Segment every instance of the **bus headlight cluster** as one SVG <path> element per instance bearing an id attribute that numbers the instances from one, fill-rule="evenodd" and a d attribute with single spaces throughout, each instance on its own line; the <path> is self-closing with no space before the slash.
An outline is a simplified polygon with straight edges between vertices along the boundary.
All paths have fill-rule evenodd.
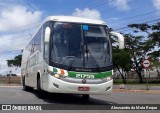
<path id="1" fill-rule="evenodd" d="M 103 80 L 108 81 L 112 80 L 112 77 L 105 77 L 107 78 L 103 78 Z"/>
<path id="2" fill-rule="evenodd" d="M 48 74 L 52 75 L 50 76 L 54 76 L 54 77 L 59 79 L 60 78 L 64 78 L 68 76 L 64 75 L 52 72 L 52 71 L 47 70 Z"/>
<path id="3" fill-rule="evenodd" d="M 55 79 L 56 78 L 60 78 L 60 75 L 58 74 L 54 74 Z"/>
<path id="4" fill-rule="evenodd" d="M 50 71 L 51 70 L 47 70 L 48 74 L 53 75 L 54 75 L 54 72 Z"/>
<path id="5" fill-rule="evenodd" d="M 67 77 L 67 76 L 55 73 L 54 76 L 54 77 L 60 79 L 58 78 L 63 78 Z"/>

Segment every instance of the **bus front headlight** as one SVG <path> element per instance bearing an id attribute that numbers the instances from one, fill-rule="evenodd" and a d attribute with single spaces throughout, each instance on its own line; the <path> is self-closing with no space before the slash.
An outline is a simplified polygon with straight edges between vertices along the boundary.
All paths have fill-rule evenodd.
<path id="1" fill-rule="evenodd" d="M 55 73 L 54 76 L 55 78 L 59 78 L 58 79 L 67 77 L 67 76 Z"/>
<path id="2" fill-rule="evenodd" d="M 54 74 L 55 79 L 56 78 L 60 78 L 60 75 L 58 74 Z"/>
<path id="3" fill-rule="evenodd" d="M 112 77 L 105 77 L 107 78 L 104 78 L 101 80 L 108 81 L 112 80 Z"/>
<path id="4" fill-rule="evenodd" d="M 59 78 L 58 79 L 67 77 L 69 75 L 64 75 L 57 73 L 55 73 L 49 70 L 47 70 L 48 74 L 55 77 L 55 78 Z"/>

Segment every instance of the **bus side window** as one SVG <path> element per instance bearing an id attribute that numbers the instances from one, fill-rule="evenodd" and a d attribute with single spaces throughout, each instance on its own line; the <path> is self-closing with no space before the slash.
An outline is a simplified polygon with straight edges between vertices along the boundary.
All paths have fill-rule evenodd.
<path id="1" fill-rule="evenodd" d="M 44 58 L 47 60 L 45 61 L 49 61 L 49 44 L 45 44 L 44 49 Z"/>

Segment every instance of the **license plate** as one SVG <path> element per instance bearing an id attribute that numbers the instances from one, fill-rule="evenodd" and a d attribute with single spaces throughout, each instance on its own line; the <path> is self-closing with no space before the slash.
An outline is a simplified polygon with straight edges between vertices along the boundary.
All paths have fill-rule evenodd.
<path id="1" fill-rule="evenodd" d="M 89 91 L 90 89 L 90 87 L 78 87 L 78 90 L 81 91 Z"/>

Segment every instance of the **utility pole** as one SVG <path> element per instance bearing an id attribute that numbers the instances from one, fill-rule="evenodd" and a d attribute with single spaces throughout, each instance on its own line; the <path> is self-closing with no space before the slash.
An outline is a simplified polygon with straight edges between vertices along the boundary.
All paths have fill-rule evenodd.
<path id="1" fill-rule="evenodd" d="M 9 75 L 9 85 L 11 81 L 10 80 L 11 75 L 12 71 L 8 71 L 10 72 Z"/>
<path id="2" fill-rule="evenodd" d="M 1 63 L 0 65 L 0 76 L 1 74 Z"/>

